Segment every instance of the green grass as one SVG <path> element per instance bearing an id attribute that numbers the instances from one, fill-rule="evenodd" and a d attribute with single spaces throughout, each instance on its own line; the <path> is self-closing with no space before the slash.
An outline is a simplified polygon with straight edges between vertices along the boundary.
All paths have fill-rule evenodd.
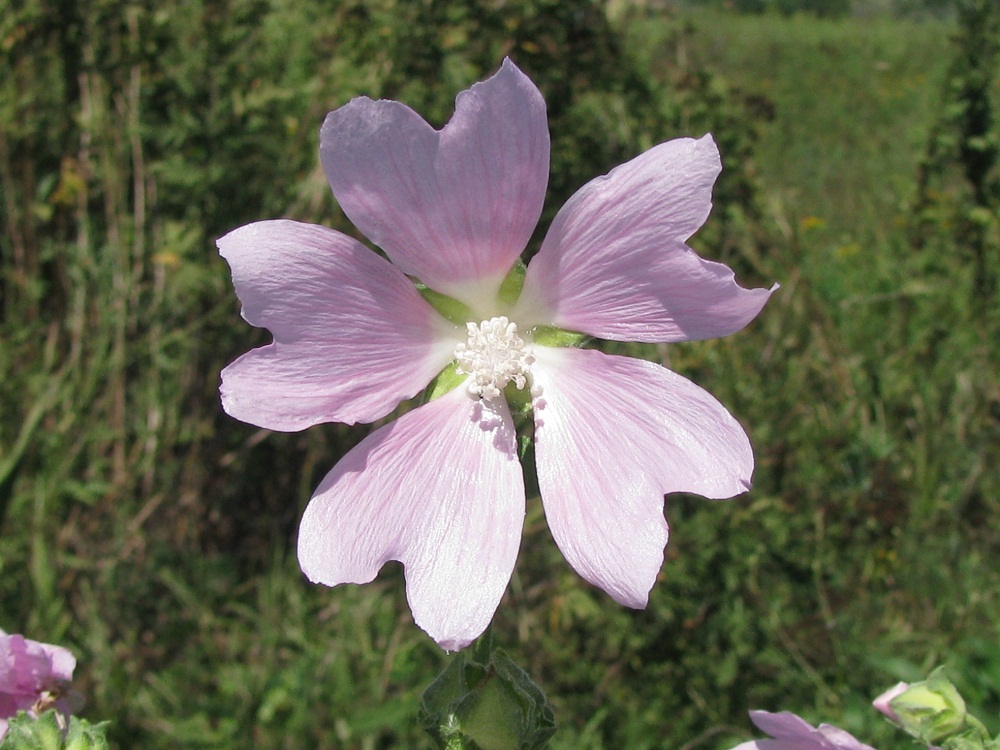
<path id="1" fill-rule="evenodd" d="M 740 90 L 769 98 L 775 107 L 774 121 L 764 129 L 755 155 L 773 212 L 793 231 L 821 230 L 833 252 L 871 254 L 890 243 L 908 204 L 914 199 L 914 176 L 939 106 L 949 55 L 946 24 L 929 22 L 919 23 L 886 18 L 819 21 L 802 16 L 786 19 L 772 16 L 712 19 L 694 17 L 699 32 L 690 54 L 695 64 L 717 69 Z"/>
<path id="2" fill-rule="evenodd" d="M 917 22 L 885 17 L 820 20 L 806 16 L 750 15 L 689 11 L 682 16 L 695 32 L 676 43 L 672 56 L 665 56 L 653 67 L 672 66 L 679 57 L 695 68 L 718 72 L 737 94 L 756 99 L 756 107 L 770 109 L 774 119 L 761 125 L 753 162 L 762 183 L 769 212 L 788 242 L 801 242 L 808 263 L 816 253 L 824 256 L 821 263 L 836 255 L 869 257 L 881 251 L 897 237 L 908 206 L 914 200 L 916 168 L 926 148 L 930 128 L 940 110 L 944 79 L 950 59 L 949 24 L 933 21 Z M 648 56 L 663 48 L 668 27 L 652 24 L 636 32 Z"/>

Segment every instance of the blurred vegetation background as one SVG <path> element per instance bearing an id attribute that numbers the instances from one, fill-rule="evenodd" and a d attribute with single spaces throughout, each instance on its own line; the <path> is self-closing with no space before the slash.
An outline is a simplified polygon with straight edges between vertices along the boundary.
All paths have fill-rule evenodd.
<path id="1" fill-rule="evenodd" d="M 269 336 L 246 326 L 213 238 L 249 220 L 285 216 L 354 231 L 334 204 L 317 159 L 318 128 L 324 114 L 358 94 L 404 100 L 438 126 L 448 120 L 456 94 L 512 57 L 541 87 L 549 105 L 554 167 L 543 225 L 578 186 L 661 140 L 713 131 L 725 161 L 712 216 L 695 240 L 700 253 L 733 265 L 744 285 L 783 285 L 757 321 L 733 338 L 666 347 L 629 347 L 628 352 L 663 361 L 716 394 L 750 430 L 758 461 L 753 492 L 727 503 L 668 496 L 672 541 L 647 611 L 626 611 L 576 577 L 561 558 L 532 499 L 518 569 L 495 621 L 495 638 L 548 692 L 561 724 L 552 748 L 728 748 L 750 733 L 747 709 L 789 710 L 840 725 L 880 748 L 909 746 L 867 707 L 879 690 L 944 663 L 982 718 L 1000 710 L 1000 306 L 999 11 L 995 0 L 740 0 L 680 3 L 576 0 L 180 0 L 167 4 L 122 0 L 0 0 L 0 628 L 73 648 L 90 719 L 111 719 L 118 748 L 428 748 L 415 723 L 418 698 L 447 657 L 411 623 L 397 565 L 366 587 L 321 588 L 306 584 L 293 557 L 296 522 L 318 479 L 370 428 L 328 425 L 297 434 L 272 434 L 228 419 L 217 404 L 218 369 Z"/>

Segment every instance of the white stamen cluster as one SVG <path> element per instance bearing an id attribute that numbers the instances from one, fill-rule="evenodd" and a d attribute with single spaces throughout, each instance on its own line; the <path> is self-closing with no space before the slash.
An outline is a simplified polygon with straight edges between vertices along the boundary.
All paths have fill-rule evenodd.
<path id="1" fill-rule="evenodd" d="M 518 334 L 517 325 L 503 315 L 477 324 L 472 322 L 467 323 L 468 338 L 466 343 L 459 343 L 454 350 L 458 371 L 472 376 L 468 388 L 470 394 L 490 401 L 500 397 L 505 386 L 512 381 L 519 390 L 526 386 L 526 377 L 534 360 L 530 350 Z"/>

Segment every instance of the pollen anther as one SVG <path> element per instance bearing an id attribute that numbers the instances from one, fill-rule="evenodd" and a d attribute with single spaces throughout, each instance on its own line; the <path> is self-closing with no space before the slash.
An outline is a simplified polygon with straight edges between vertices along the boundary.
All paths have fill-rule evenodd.
<path id="1" fill-rule="evenodd" d="M 468 336 L 466 342 L 457 344 L 454 352 L 458 371 L 471 376 L 468 387 L 469 394 L 487 400 L 499 399 L 507 383 L 513 382 L 518 389 L 523 389 L 527 383 L 527 377 L 534 359 L 530 349 L 518 334 L 517 325 L 504 316 L 499 316 L 478 323 L 470 322 L 466 323 Z"/>

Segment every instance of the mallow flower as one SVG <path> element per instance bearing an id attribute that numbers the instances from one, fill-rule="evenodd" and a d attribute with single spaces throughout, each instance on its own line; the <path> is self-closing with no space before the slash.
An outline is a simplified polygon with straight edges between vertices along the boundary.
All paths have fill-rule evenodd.
<path id="1" fill-rule="evenodd" d="M 75 657 L 65 648 L 33 641 L 18 634 L 9 635 L 0 630 L 0 739 L 6 734 L 8 729 L 8 720 L 23 710 L 35 716 L 52 707 L 59 712 L 63 718 L 68 717 L 81 703 L 78 694 L 70 690 L 69 686 L 76 663 Z"/>
<path id="2" fill-rule="evenodd" d="M 815 728 L 796 715 L 790 712 L 771 713 L 766 711 L 750 711 L 750 718 L 757 727 L 773 739 L 768 739 L 748 741 L 737 746 L 731 750 L 874 750 L 871 747 L 861 742 L 847 732 L 829 724 L 822 724 Z"/>
<path id="3" fill-rule="evenodd" d="M 537 87 L 508 59 L 494 76 L 459 94 L 452 119 L 439 131 L 402 103 L 356 98 L 327 116 L 320 133 L 320 157 L 334 195 L 347 217 L 385 256 L 329 228 L 285 220 L 263 221 L 238 228 L 218 240 L 249 324 L 270 329 L 274 342 L 244 355 L 222 370 L 222 406 L 235 418 L 272 430 L 295 431 L 323 422 L 372 423 L 435 382 L 428 401 L 368 435 L 324 477 L 303 514 L 298 537 L 298 561 L 309 580 L 329 585 L 370 582 L 389 559 L 404 564 L 407 597 L 416 623 L 446 650 L 459 649 L 487 627 L 512 575 L 526 510 L 512 408 L 531 403 L 538 484 L 549 527 L 561 551 L 578 574 L 624 605 L 642 609 L 662 563 L 668 528 L 663 513 L 664 493 L 683 491 L 724 499 L 748 490 L 754 462 L 746 433 L 725 408 L 706 391 L 658 364 L 577 346 L 584 336 L 618 341 L 679 342 L 727 335 L 741 329 L 759 312 L 773 290 L 740 288 L 727 266 L 702 259 L 685 243 L 709 215 L 713 183 L 722 166 L 712 137 L 666 141 L 584 186 L 562 207 L 526 271 L 519 259 L 539 219 L 548 180 L 549 144 L 545 104 Z"/>

